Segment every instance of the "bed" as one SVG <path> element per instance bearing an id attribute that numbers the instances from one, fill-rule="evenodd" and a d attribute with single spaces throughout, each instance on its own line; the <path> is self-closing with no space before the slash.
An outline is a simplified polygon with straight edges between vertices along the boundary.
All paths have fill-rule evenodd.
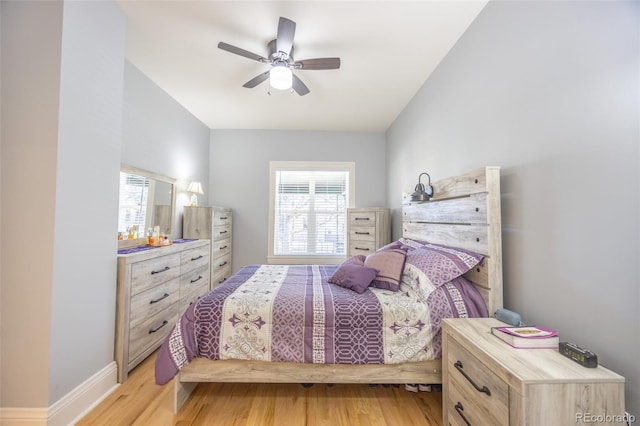
<path id="1" fill-rule="evenodd" d="M 433 384 L 442 382 L 438 323 L 442 316 L 478 316 L 491 315 L 502 306 L 500 179 L 498 167 L 485 167 L 471 172 L 434 182 L 435 196 L 430 202 L 413 203 L 404 195 L 402 210 L 403 236 L 379 252 L 382 257 L 405 254 L 399 288 L 390 286 L 379 265 L 367 263 L 374 255 L 351 258 L 342 265 L 248 265 L 188 309 L 160 348 L 156 361 L 156 380 L 161 385 L 173 379 L 175 392 L 174 411 L 178 412 L 198 382 L 290 383 L 342 383 L 395 384 L 416 383 Z M 346 270 L 349 263 L 355 263 L 359 272 L 375 266 L 373 283 L 383 284 L 363 289 L 326 283 L 336 277 L 339 268 Z M 420 261 L 433 254 L 448 256 L 466 265 L 463 276 L 448 275 L 436 267 L 422 269 Z M 289 317 L 289 325 L 277 327 L 273 317 Z M 297 304 L 313 315 L 305 319 L 292 307 Z M 293 291 L 283 296 L 285 288 Z M 429 341 L 421 347 L 415 343 Z"/>

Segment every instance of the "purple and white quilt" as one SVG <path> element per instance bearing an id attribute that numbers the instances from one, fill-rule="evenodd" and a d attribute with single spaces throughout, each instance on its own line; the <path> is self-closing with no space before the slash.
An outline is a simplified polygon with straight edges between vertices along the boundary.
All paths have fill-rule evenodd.
<path id="1" fill-rule="evenodd" d="M 327 282 L 338 265 L 251 265 L 243 268 L 222 284 L 191 305 L 181 317 L 159 350 L 155 367 L 156 383 L 164 384 L 171 380 L 181 368 L 194 358 L 255 360 L 276 362 L 366 364 L 417 362 L 441 357 L 441 319 L 447 317 L 465 317 L 486 316 L 486 308 L 478 292 L 462 277 L 438 286 L 431 285 L 418 268 L 407 267 L 399 290 L 395 292 L 371 287 L 362 294 Z"/>

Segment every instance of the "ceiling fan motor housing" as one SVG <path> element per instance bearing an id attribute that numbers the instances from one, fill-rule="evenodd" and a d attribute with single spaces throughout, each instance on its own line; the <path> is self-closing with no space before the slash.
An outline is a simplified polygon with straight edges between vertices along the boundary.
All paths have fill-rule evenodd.
<path id="1" fill-rule="evenodd" d="M 294 62 L 293 55 L 294 51 L 294 47 L 292 46 L 290 54 L 286 54 L 286 52 L 277 52 L 277 40 L 273 38 L 267 45 L 268 58 L 273 62 L 279 62 L 284 61 L 290 64 Z"/>

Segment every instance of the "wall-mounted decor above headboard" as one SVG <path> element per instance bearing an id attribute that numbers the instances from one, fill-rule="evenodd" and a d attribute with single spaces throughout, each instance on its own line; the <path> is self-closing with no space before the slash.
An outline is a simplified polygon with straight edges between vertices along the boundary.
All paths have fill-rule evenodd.
<path id="1" fill-rule="evenodd" d="M 484 167 L 469 173 L 433 182 L 435 193 L 431 201 L 421 202 L 411 202 L 408 194 L 403 197 L 403 237 L 471 250 L 486 256 L 483 266 L 477 267 L 464 276 L 475 285 L 485 300 L 490 315 L 503 306 L 500 181 L 500 167 Z"/>

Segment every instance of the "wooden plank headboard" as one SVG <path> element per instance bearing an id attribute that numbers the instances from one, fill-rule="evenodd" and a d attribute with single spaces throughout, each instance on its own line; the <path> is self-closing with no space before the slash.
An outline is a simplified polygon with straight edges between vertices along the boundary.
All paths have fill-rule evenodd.
<path id="1" fill-rule="evenodd" d="M 490 317 L 503 305 L 500 181 L 500 167 L 485 167 L 465 174 L 437 181 L 432 184 L 435 191 L 434 197 L 429 202 L 410 202 L 410 193 L 403 196 L 403 237 L 467 249 L 486 255 L 484 264 L 464 275 L 480 292 L 486 303 Z"/>

